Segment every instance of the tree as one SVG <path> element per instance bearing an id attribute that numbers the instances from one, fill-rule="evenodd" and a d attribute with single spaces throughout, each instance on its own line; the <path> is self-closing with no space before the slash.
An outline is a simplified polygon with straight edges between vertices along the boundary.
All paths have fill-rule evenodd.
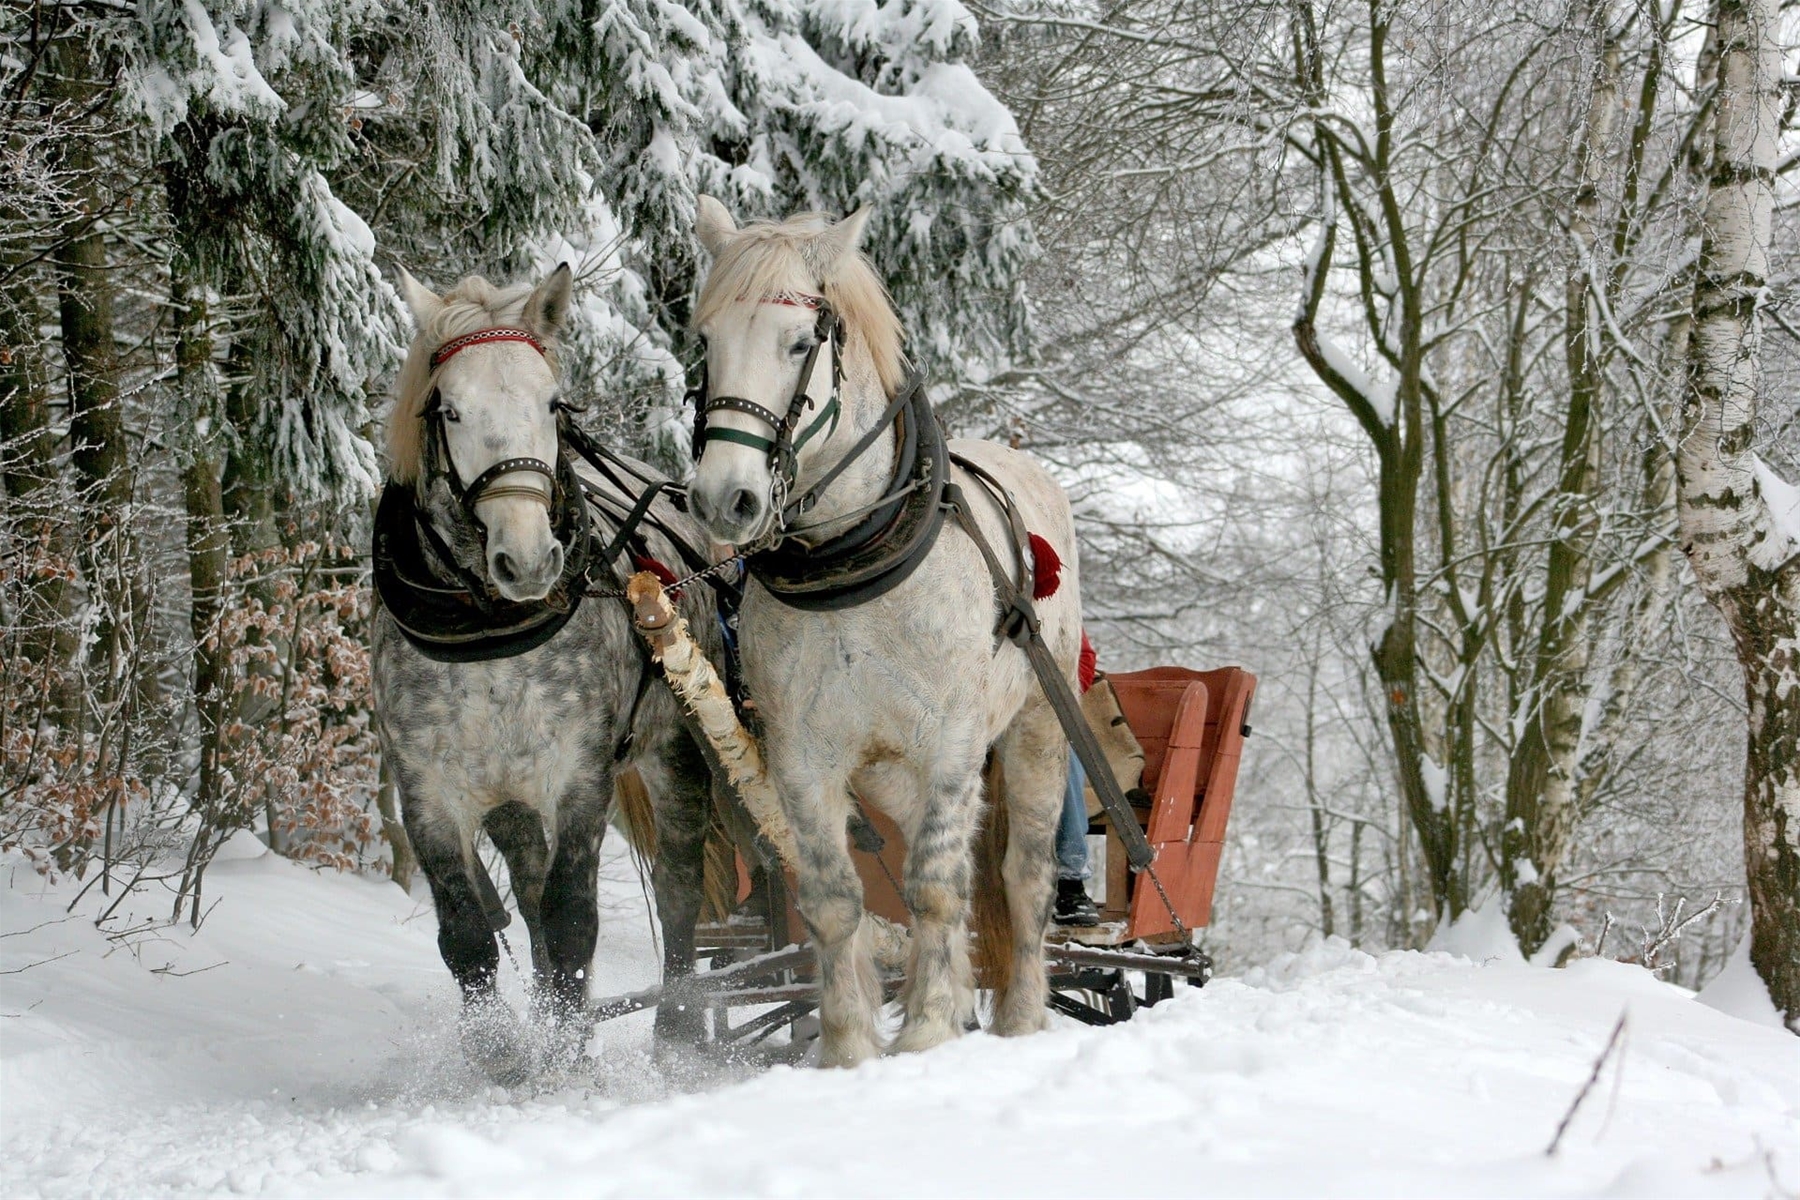
<path id="1" fill-rule="evenodd" d="M 1672 394 L 1662 331 L 1683 274 L 1687 150 L 1708 101 L 1689 86 L 1694 20 L 1682 7 L 1586 3 L 1566 12 L 1526 0 L 1469 9 L 1386 0 L 1354 5 L 1020 3 L 992 11 L 1021 61 L 1011 100 L 1051 179 L 1040 322 L 1058 322 L 1056 345 L 997 381 L 1040 453 L 1075 426 L 1090 443 L 1117 437 L 1112 476 L 1184 480 L 1195 518 L 1226 523 L 1286 485 L 1272 468 L 1230 501 L 1204 492 L 1224 462 L 1278 453 L 1272 421 L 1318 422 L 1266 340 L 1269 327 L 1285 327 L 1314 392 L 1334 398 L 1366 447 L 1366 491 L 1343 477 L 1336 502 L 1364 505 L 1377 592 L 1365 634 L 1400 802 L 1433 916 L 1448 921 L 1498 886 L 1522 947 L 1535 951 L 1553 934 L 1562 868 L 1590 814 L 1631 802 L 1624 774 L 1643 759 L 1638 714 L 1645 669 L 1671 646 Z M 1139 581 L 1129 606 L 1165 621 L 1171 591 L 1184 611 L 1225 602 L 1224 570 L 1136 526 L 1100 561 Z M 1291 553 L 1291 538 L 1268 536 L 1267 553 Z M 1297 586 L 1260 566 L 1259 583 Z M 1180 560 L 1163 578 L 1142 564 Z"/>
<path id="2" fill-rule="evenodd" d="M 1738 650 L 1748 710 L 1744 790 L 1744 851 L 1751 907 L 1750 958 L 1790 1030 L 1800 1034 L 1800 490 L 1776 476 L 1754 453 L 1759 406 L 1763 399 L 1763 319 L 1773 237 L 1774 186 L 1779 136 L 1794 109 L 1782 103 L 1778 0 L 1718 0 L 1716 8 L 1717 91 L 1682 416 L 1678 479 L 1682 547 L 1704 594 L 1720 612 Z"/>

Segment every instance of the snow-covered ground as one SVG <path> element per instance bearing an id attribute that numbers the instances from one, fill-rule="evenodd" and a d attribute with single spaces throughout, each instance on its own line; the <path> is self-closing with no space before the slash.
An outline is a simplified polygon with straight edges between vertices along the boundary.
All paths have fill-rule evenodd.
<path id="1" fill-rule="evenodd" d="M 453 987 L 436 954 L 431 910 L 385 883 L 312 872 L 238 844 L 207 878 L 216 906 L 202 928 L 110 939 L 64 911 L 72 894 L 7 866 L 0 908 L 0 1195 L 85 1197 L 252 1193 L 369 1196 L 617 1195 L 954 1196 L 1791 1196 L 1800 1190 L 1800 1039 L 1713 1010 L 1633 967 L 1587 959 L 1564 971 L 1405 952 L 1374 958 L 1333 942 L 1195 991 L 1107 1031 L 1067 1025 L 1023 1042 L 973 1036 L 924 1056 L 883 1060 L 850 1072 L 708 1070 L 669 1080 L 650 1061 L 647 1016 L 603 1026 L 586 1071 L 508 1095 L 462 1067 L 452 1027 Z M 609 857 L 598 987 L 621 992 L 653 981 L 656 960 L 638 886 L 618 854 Z M 1628 1029 L 1553 1158 L 1544 1151 L 1622 1012 Z"/>

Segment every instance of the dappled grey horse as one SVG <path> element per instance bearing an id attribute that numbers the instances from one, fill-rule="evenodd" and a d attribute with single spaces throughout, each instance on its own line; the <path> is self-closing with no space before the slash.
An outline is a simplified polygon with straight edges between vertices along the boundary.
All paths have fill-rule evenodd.
<path id="1" fill-rule="evenodd" d="M 612 480 L 573 460 L 565 443 L 554 341 L 569 305 L 570 273 L 564 265 L 537 286 L 497 287 L 471 276 L 440 298 L 403 272 L 400 280 L 418 330 L 400 376 L 388 431 L 389 477 L 377 523 L 375 561 L 381 604 L 373 632 L 374 689 L 384 752 L 399 786 L 406 829 L 432 889 L 441 954 L 461 989 L 463 1042 L 469 1057 L 498 1081 L 517 1081 L 533 1068 L 533 1045 L 496 993 L 496 931 L 506 912 L 478 856 L 477 836 L 485 831 L 506 860 L 514 900 L 530 936 L 534 1010 L 555 1054 L 577 1054 L 588 1027 L 582 1015 L 596 939 L 598 855 L 618 774 L 634 767 L 654 808 L 654 883 L 669 991 L 656 1017 L 658 1040 L 691 1040 L 702 1032 L 701 1009 L 687 1002 L 678 982 L 691 971 L 693 932 L 702 897 L 702 849 L 709 811 L 709 772 L 671 693 L 657 679 L 622 601 L 582 592 L 620 587 L 624 573 L 601 550 L 631 506 L 633 485 L 654 480 L 647 468 L 622 459 Z M 650 509 L 638 555 L 680 565 L 682 552 L 654 526 L 681 533 L 687 545 L 702 544 L 682 515 L 659 499 Z M 703 647 L 716 656 L 720 639 L 705 587 L 690 587 L 680 603 Z M 583 489 L 594 492 L 613 524 L 589 511 Z"/>

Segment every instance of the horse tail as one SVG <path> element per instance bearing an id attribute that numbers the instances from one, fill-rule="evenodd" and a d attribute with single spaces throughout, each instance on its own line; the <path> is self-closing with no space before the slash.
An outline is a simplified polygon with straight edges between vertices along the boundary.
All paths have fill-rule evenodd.
<path id="1" fill-rule="evenodd" d="M 650 795 L 641 775 L 635 767 L 625 766 L 614 774 L 614 795 L 611 813 L 612 821 L 625 838 L 641 877 L 648 877 L 658 853 L 658 835 L 654 808 Z"/>
<path id="2" fill-rule="evenodd" d="M 703 851 L 702 918 L 726 922 L 736 906 L 739 881 L 736 845 L 716 812 L 706 834 Z"/>
<path id="3" fill-rule="evenodd" d="M 997 754 L 990 752 L 984 772 L 984 789 L 986 796 L 986 818 L 976 840 L 973 915 L 975 939 L 974 956 L 978 985 L 990 989 L 994 994 L 996 1008 L 1012 985 L 1014 964 L 1014 929 L 1002 871 L 1009 833 L 1004 772 Z"/>

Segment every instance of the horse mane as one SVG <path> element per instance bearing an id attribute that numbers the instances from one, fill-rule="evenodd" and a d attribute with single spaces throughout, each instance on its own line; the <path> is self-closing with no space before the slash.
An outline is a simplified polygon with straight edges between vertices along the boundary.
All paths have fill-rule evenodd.
<path id="1" fill-rule="evenodd" d="M 883 283 L 861 250 L 848 249 L 822 265 L 817 240 L 830 226 L 829 218 L 819 213 L 802 213 L 780 222 L 754 220 L 741 227 L 717 256 L 697 299 L 694 324 L 703 324 L 729 305 L 762 296 L 791 292 L 811 293 L 821 290 L 845 329 L 845 358 L 867 353 L 884 393 L 891 397 L 903 383 L 906 372 L 902 326 Z"/>
<path id="2" fill-rule="evenodd" d="M 520 326 L 526 303 L 534 288 L 530 283 L 496 286 L 478 274 L 464 278 L 442 297 L 442 307 L 416 334 L 395 383 L 392 403 L 386 423 L 386 454 L 389 479 L 401 485 L 417 484 L 422 469 L 425 425 L 423 414 L 436 386 L 436 373 L 431 366 L 431 356 L 444 342 L 477 330 L 499 325 Z M 545 345 L 545 357 L 553 373 L 558 371 L 554 343 L 547 331 L 534 329 Z"/>

